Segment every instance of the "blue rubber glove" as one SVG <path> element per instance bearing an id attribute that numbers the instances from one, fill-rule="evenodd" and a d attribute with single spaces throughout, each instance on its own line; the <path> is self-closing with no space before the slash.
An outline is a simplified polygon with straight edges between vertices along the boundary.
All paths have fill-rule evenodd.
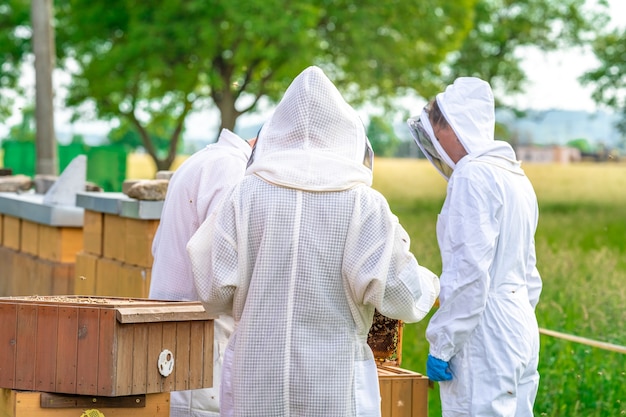
<path id="1" fill-rule="evenodd" d="M 452 379 L 452 375 L 449 367 L 449 363 L 433 356 L 429 354 L 427 360 L 427 375 L 430 380 L 437 381 L 448 381 Z"/>

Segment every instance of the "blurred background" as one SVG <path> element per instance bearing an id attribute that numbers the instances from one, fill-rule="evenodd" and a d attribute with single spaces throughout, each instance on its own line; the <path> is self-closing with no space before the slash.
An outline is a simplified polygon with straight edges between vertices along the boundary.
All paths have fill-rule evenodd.
<path id="1" fill-rule="evenodd" d="M 581 153 L 565 151 L 569 158 L 618 159 L 625 154 L 626 6 L 621 0 L 536 0 L 514 1 L 474 0 L 371 1 L 327 0 L 289 2 L 278 0 L 214 1 L 156 1 L 19 0 L 0 0 L 0 134 L 4 165 L 26 175 L 58 173 L 77 153 L 88 153 L 91 177 L 104 164 L 110 177 L 112 162 L 124 169 L 126 154 L 137 153 L 147 155 L 151 172 L 175 168 L 178 155 L 187 155 L 216 140 L 221 128 L 231 129 L 245 138 L 254 136 L 294 76 L 310 64 L 322 67 L 350 102 L 359 110 L 378 157 L 416 157 L 420 155 L 404 127 L 407 116 L 417 114 L 425 103 L 457 76 L 478 76 L 492 83 L 498 105 L 498 138 L 525 148 L 526 158 L 554 158 L 552 147 L 573 147 Z M 120 189 L 120 180 L 100 180 L 108 191 Z"/>

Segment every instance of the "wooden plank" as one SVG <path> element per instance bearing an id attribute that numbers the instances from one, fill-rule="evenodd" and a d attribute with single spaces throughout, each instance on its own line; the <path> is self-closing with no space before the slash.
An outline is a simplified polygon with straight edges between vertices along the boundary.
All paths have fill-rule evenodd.
<path id="1" fill-rule="evenodd" d="M 100 313 L 102 309 L 95 307 L 80 307 L 78 310 L 78 330 L 77 353 L 76 360 L 77 364 L 76 369 L 77 380 L 76 385 L 76 393 L 84 395 L 98 395 L 98 374 L 99 342 L 100 344 L 99 335 Z"/>
<path id="2" fill-rule="evenodd" d="M 10 290 L 11 282 L 13 278 L 13 264 L 14 256 L 17 252 L 11 249 L 0 246 L 0 265 L 2 265 L 2 268 L 0 268 L 0 296 L 6 296 L 10 295 Z"/>
<path id="3" fill-rule="evenodd" d="M 37 306 L 33 305 L 24 304 L 17 307 L 17 335 L 16 342 L 18 349 L 15 356 L 15 382 L 14 386 L 16 389 L 33 390 L 35 377 L 35 361 L 34 361 L 36 349 L 37 315 Z"/>
<path id="4" fill-rule="evenodd" d="M 75 263 L 76 259 L 76 254 L 82 250 L 82 228 L 72 227 L 59 227 L 44 225 L 40 225 L 39 236 L 39 257 L 51 261 L 69 263 Z"/>
<path id="5" fill-rule="evenodd" d="M 102 309 L 100 313 L 99 338 L 98 359 L 98 394 L 104 396 L 110 396 L 114 391 L 114 382 L 116 378 L 116 367 L 115 356 L 117 352 L 116 340 L 116 334 L 117 322 L 115 316 L 115 312 L 109 309 Z"/>
<path id="6" fill-rule="evenodd" d="M 10 388 L 14 387 L 15 379 L 15 362 L 17 334 L 17 306 L 14 304 L 8 304 L 0 303 L 0 387 L 5 387 Z"/>
<path id="7" fill-rule="evenodd" d="M 147 376 L 146 393 L 154 393 L 163 391 L 163 378 L 158 371 L 158 358 L 163 348 L 163 324 L 159 322 L 149 323 L 148 325 L 147 370 Z"/>
<path id="8" fill-rule="evenodd" d="M 13 275 L 10 286 L 10 295 L 15 296 L 23 296 L 40 293 L 43 295 L 49 295 L 49 283 L 41 283 L 37 282 L 36 271 L 36 258 L 31 255 L 21 252 L 15 254 L 13 261 Z"/>
<path id="9" fill-rule="evenodd" d="M 205 354 L 203 362 L 203 387 L 213 387 L 213 365 L 214 351 L 213 353 L 214 345 L 214 321 L 205 321 L 204 324 L 204 354 Z"/>
<path id="10" fill-rule="evenodd" d="M 38 257 L 39 233 L 39 224 L 31 221 L 26 220 L 22 220 L 22 226 L 20 230 L 21 235 L 20 239 L 21 243 L 21 251 Z"/>
<path id="11" fill-rule="evenodd" d="M 128 218 L 126 220 L 126 226 L 125 239 L 126 237 L 125 247 L 130 249 L 125 252 L 124 262 L 131 265 L 150 267 L 152 266 L 153 259 L 151 251 L 152 242 L 160 220 L 151 220 Z"/>
<path id="12" fill-rule="evenodd" d="M 101 296 L 119 296 L 119 290 L 120 272 L 122 265 L 119 261 L 107 258 L 98 258 L 96 266 L 96 290 L 94 295 Z"/>
<path id="13" fill-rule="evenodd" d="M 379 379 L 379 386 L 381 397 L 381 417 L 392 417 L 391 405 L 392 391 L 392 379 Z"/>
<path id="14" fill-rule="evenodd" d="M 44 264 L 51 264 L 52 271 L 51 278 L 52 287 L 51 290 L 51 295 L 66 295 L 71 294 L 74 288 L 75 264 L 73 263 L 53 263 L 49 261 L 41 260 L 40 262 Z"/>
<path id="15" fill-rule="evenodd" d="M 123 408 L 131 409 L 138 408 L 146 407 L 146 395 L 139 395 L 112 397 L 102 397 L 78 395 L 48 393 L 44 392 L 40 394 L 40 407 L 44 409 L 69 408 L 92 408 L 97 405 L 100 408 L 110 408 L 114 407 Z"/>
<path id="16" fill-rule="evenodd" d="M 183 390 L 187 390 L 191 389 L 189 382 L 189 369 L 190 354 L 189 349 L 191 338 L 190 322 L 186 321 L 177 322 L 176 331 L 176 353 L 177 351 L 175 366 L 177 369 L 175 383 L 175 391 Z"/>
<path id="17" fill-rule="evenodd" d="M 74 272 L 74 289 L 69 293 L 80 295 L 96 295 L 96 267 L 99 256 L 84 252 L 80 252 L 77 254 Z"/>
<path id="18" fill-rule="evenodd" d="M 422 417 L 428 417 L 428 400 L 429 384 L 429 380 L 426 376 L 420 375 L 420 377 L 416 377 L 413 381 L 412 390 L 412 410 L 413 416 Z"/>
<path id="19" fill-rule="evenodd" d="M 7 215 L 3 215 L 3 246 L 17 251 L 21 251 L 21 233 L 22 219 Z"/>
<path id="20" fill-rule="evenodd" d="M 151 269 L 146 267 L 131 265 L 124 263 L 120 271 L 120 284 L 118 292 L 120 296 L 145 298 L 149 297 L 150 275 Z"/>
<path id="21" fill-rule="evenodd" d="M 146 347 L 148 346 L 148 329 L 146 325 L 126 325 L 134 327 L 133 346 L 133 350 L 132 354 L 133 358 L 132 383 L 132 387 L 131 394 L 141 394 L 146 393 L 148 360 L 148 356 Z"/>
<path id="22" fill-rule="evenodd" d="M 126 219 L 117 215 L 105 213 L 104 215 L 103 230 L 103 257 L 120 261 L 124 261 L 126 248 L 125 245 L 125 229 Z"/>
<path id="23" fill-rule="evenodd" d="M 76 393 L 77 366 L 76 362 L 78 343 L 78 308 L 70 306 L 60 306 L 59 311 L 58 338 L 58 349 L 56 375 L 56 392 L 67 393 Z"/>
<path id="24" fill-rule="evenodd" d="M 58 324 L 58 306 L 44 305 L 38 305 L 38 310 L 37 325 L 35 361 L 35 383 L 34 390 L 41 391 L 54 392 L 56 383 L 57 350 Z"/>
<path id="25" fill-rule="evenodd" d="M 83 250 L 87 253 L 98 256 L 102 256 L 103 244 L 103 231 L 104 215 L 103 213 L 85 209 L 84 211 L 83 230 Z"/>
<path id="26" fill-rule="evenodd" d="M 174 367 L 172 373 L 168 376 L 164 378 L 163 383 L 163 391 L 171 391 L 175 390 L 176 374 L 177 373 L 176 358 L 178 357 L 178 353 L 176 349 L 176 330 L 177 324 L 174 322 L 163 322 L 163 329 L 162 350 L 167 349 L 173 353 L 174 359 Z"/>
<path id="27" fill-rule="evenodd" d="M 402 379 L 396 378 L 392 380 L 391 405 L 391 417 L 412 417 L 412 379 Z"/>
<path id="28" fill-rule="evenodd" d="M 125 417 L 131 416 L 136 417 L 169 417 L 169 393 L 162 393 L 146 395 L 144 406 L 140 403 L 131 407 L 123 406 L 108 407 L 107 403 L 130 401 L 137 401 L 136 395 L 131 399 L 103 399 L 100 403 L 97 398 L 90 408 L 80 406 L 76 408 L 41 408 L 42 394 L 38 392 L 21 392 L 9 390 L 2 392 L 2 397 L 6 398 L 0 411 L 0 416 L 5 417 L 77 417 L 81 415 L 90 416 Z M 92 401 L 93 397 L 87 397 L 84 401 Z"/>
<path id="29" fill-rule="evenodd" d="M 189 362 L 189 374 L 188 376 L 190 389 L 202 388 L 203 376 L 204 348 L 204 343 L 213 343 L 213 340 L 204 340 L 204 323 L 199 321 L 190 321 Z"/>
<path id="30" fill-rule="evenodd" d="M 132 393 L 133 376 L 133 351 L 134 347 L 133 343 L 134 331 L 134 325 L 118 325 L 116 329 L 117 344 L 116 349 L 116 384 L 114 396 L 129 395 Z"/>
<path id="31" fill-rule="evenodd" d="M 135 307 L 131 306 L 126 307 L 122 306 L 117 308 L 117 320 L 121 323 L 140 323 L 170 321 L 183 321 L 208 320 L 212 318 L 206 311 L 201 304 L 183 304 L 179 305 L 173 304 L 158 306 Z"/>

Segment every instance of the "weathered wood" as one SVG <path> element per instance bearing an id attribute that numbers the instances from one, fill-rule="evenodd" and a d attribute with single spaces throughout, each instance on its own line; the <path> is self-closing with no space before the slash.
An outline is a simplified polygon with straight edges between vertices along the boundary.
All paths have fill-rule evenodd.
<path id="1" fill-rule="evenodd" d="M 203 306 L 198 304 L 188 304 L 184 305 L 173 305 L 150 307 L 119 307 L 116 309 L 117 313 L 117 319 L 121 324 L 134 323 L 162 322 L 171 321 L 186 321 L 203 320 L 212 319 L 211 315 L 207 313 Z"/>
<path id="2" fill-rule="evenodd" d="M 178 390 L 209 388 L 212 382 L 213 346 L 213 321 L 205 317 L 202 321 L 194 312 L 192 320 L 187 320 L 189 311 L 195 312 L 202 305 L 197 302 L 182 302 L 139 299 L 67 296 L 25 296 L 21 297 L 0 298 L 0 388 L 19 389 L 71 394 L 115 397 Z M 144 322 L 137 320 L 138 314 L 129 324 L 118 321 L 118 309 L 122 308 L 127 312 L 119 317 L 132 316 L 128 311 L 135 303 L 139 309 L 155 308 L 166 316 L 168 321 L 154 321 L 154 315 L 143 316 L 151 319 Z M 158 358 L 167 349 L 175 359 L 173 371 L 170 375 L 158 373 Z M 166 312 L 168 305 L 175 306 L 174 312 Z"/>
<path id="3" fill-rule="evenodd" d="M 54 392 L 56 384 L 56 367 L 58 327 L 59 317 L 58 306 L 48 305 L 39 305 L 37 311 L 37 340 L 46 340 L 48 343 L 37 343 L 36 346 L 35 358 L 37 358 L 35 365 L 35 376 L 36 376 L 34 389 L 38 391 Z"/>
<path id="4" fill-rule="evenodd" d="M 146 395 L 137 395 L 114 397 L 103 397 L 63 394 L 58 394 L 43 392 L 40 395 L 40 408 L 95 408 L 103 408 L 142 408 L 146 407 Z"/>

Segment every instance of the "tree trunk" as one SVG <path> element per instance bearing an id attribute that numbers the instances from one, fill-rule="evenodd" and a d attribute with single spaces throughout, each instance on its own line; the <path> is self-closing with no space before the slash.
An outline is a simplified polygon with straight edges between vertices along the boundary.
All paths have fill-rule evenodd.
<path id="1" fill-rule="evenodd" d="M 39 174 L 58 175 L 58 162 L 56 140 L 54 126 L 53 87 L 52 82 L 52 71 L 54 67 L 54 35 L 51 24 L 52 16 L 52 0 L 31 0 L 31 17 L 33 32 L 33 47 L 35 58 L 35 77 L 36 103 L 35 107 L 36 133 L 36 172 Z"/>

